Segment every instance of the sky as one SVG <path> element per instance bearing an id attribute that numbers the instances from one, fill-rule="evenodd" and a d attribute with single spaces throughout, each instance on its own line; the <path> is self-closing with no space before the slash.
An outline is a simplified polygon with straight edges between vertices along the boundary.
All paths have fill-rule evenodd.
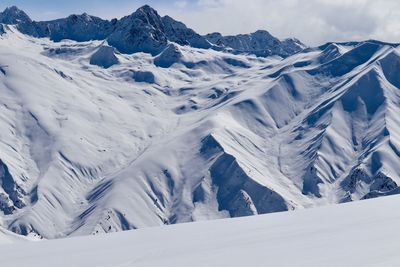
<path id="1" fill-rule="evenodd" d="M 148 4 L 157 10 L 162 15 L 168 15 L 183 22 L 189 27 L 202 34 L 218 31 L 226 35 L 252 32 L 263 28 L 279 38 L 296 37 L 308 45 L 314 46 L 333 41 L 351 41 L 371 39 L 377 39 L 390 42 L 400 42 L 400 0 L 394 0 L 169 0 L 39 0 L 0 0 L 0 8 L 4 10 L 5 6 L 15 5 L 24 10 L 35 20 L 45 20 L 63 17 L 70 14 L 87 12 L 87 13 L 109 19 L 116 17 L 118 18 L 131 13 L 144 4 Z"/>

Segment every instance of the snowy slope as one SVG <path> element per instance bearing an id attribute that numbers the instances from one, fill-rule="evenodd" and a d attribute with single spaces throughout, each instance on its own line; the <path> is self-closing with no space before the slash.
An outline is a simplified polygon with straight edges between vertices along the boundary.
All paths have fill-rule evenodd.
<path id="1" fill-rule="evenodd" d="M 20 241 L 23 241 L 22 237 L 11 232 L 1 229 L 0 230 L 0 246 L 3 245 L 7 245 L 14 244 Z"/>
<path id="2" fill-rule="evenodd" d="M 22 34 L 16 25 L 4 25 L 5 34 L 0 36 L 0 206 L 1 213 L 0 226 L 22 235 L 35 234 L 48 238 L 94 234 L 186 222 L 261 214 L 358 200 L 400 193 L 399 160 L 400 132 L 399 125 L 400 81 L 397 74 L 400 68 L 400 57 L 397 45 L 372 41 L 356 43 L 329 44 L 301 52 L 287 58 L 275 57 L 262 58 L 194 47 L 165 40 L 166 47 L 154 55 L 143 53 L 124 54 L 108 45 L 107 40 L 80 42 L 66 40 L 55 43 L 48 38 L 35 38 Z M 173 24 L 169 31 L 197 38 L 179 24 Z M 139 12 L 126 18 L 123 24 L 146 15 Z M 152 27 L 152 31 L 163 34 L 160 29 Z M 80 17 L 89 22 L 94 18 Z M 163 23 L 157 20 L 150 25 Z"/>
<path id="3" fill-rule="evenodd" d="M 397 231 L 400 218 L 399 208 L 400 198 L 395 196 L 353 203 L 299 211 L 227 220 L 221 220 L 145 229 L 92 237 L 82 237 L 40 242 L 23 242 L 5 246 L 0 245 L 0 252 L 8 257 L 0 257 L 0 265 L 5 266 L 104 266 L 219 266 L 382 266 L 396 266 L 400 263 L 399 244 L 400 233 Z"/>

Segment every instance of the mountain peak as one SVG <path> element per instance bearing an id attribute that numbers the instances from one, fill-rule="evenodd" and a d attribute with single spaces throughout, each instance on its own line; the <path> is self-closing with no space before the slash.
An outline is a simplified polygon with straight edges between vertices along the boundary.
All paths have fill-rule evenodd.
<path id="1" fill-rule="evenodd" d="M 144 5 L 138 8 L 137 11 L 150 12 L 157 12 L 155 9 L 150 6 L 146 4 L 147 5 Z"/>
<path id="2" fill-rule="evenodd" d="M 157 55 L 165 49 L 170 41 L 180 45 L 203 49 L 213 49 L 230 51 L 236 53 L 246 53 L 262 56 L 278 55 L 284 57 L 300 52 L 305 46 L 298 41 L 293 39 L 281 41 L 265 30 L 261 30 L 248 34 L 241 34 L 234 36 L 224 36 L 218 33 L 202 36 L 182 22 L 176 20 L 169 16 L 161 17 L 155 9 L 148 5 L 143 5 L 131 14 L 119 20 L 115 19 L 110 21 L 86 14 L 88 13 L 70 15 L 66 18 L 51 21 L 33 22 L 26 13 L 15 6 L 10 7 L 0 14 L 0 23 L 9 24 L 17 24 L 20 32 L 36 37 L 47 37 L 56 42 L 65 39 L 69 39 L 77 41 L 102 40 L 107 39 L 110 45 L 115 47 L 122 53 L 129 53 L 143 52 Z"/>
<path id="3" fill-rule="evenodd" d="M 168 40 L 164 33 L 163 24 L 161 19 L 156 10 L 147 5 L 144 5 L 128 16 L 124 17 L 117 22 L 115 29 L 109 37 L 108 35 L 108 43 L 116 48 L 123 53 L 131 53 L 142 52 L 154 54 L 157 54 L 163 50 L 167 44 Z"/>
<path id="4" fill-rule="evenodd" d="M 252 33 L 254 35 L 272 36 L 267 30 L 258 30 Z"/>
<path id="5" fill-rule="evenodd" d="M 82 17 L 86 19 L 90 19 L 93 17 L 89 15 L 89 14 L 85 12 L 81 14 L 81 18 Z"/>
<path id="6" fill-rule="evenodd" d="M 92 21 L 94 17 L 90 15 L 85 12 L 86 13 L 79 14 L 81 15 L 76 14 L 70 15 L 67 19 L 75 21 L 79 21 L 90 22 Z"/>
<path id="7" fill-rule="evenodd" d="M 210 33 L 205 36 L 209 42 L 217 46 L 224 48 L 232 49 L 236 53 L 245 53 L 254 54 L 262 57 L 274 55 L 278 55 L 282 57 L 286 57 L 294 54 L 299 52 L 305 48 L 306 46 L 296 39 L 292 38 L 286 39 L 282 41 L 275 37 L 265 30 L 258 30 L 254 32 L 249 34 L 243 34 L 228 36 L 224 36 L 218 32 Z"/>
<path id="8" fill-rule="evenodd" d="M 12 7 L 7 7 L 4 11 L 0 13 L 0 23 L 9 24 L 17 24 L 23 22 L 31 22 L 31 20 L 29 16 L 22 10 L 20 9 L 16 6 L 10 6 Z"/>
<path id="9" fill-rule="evenodd" d="M 6 12 L 14 12 L 16 13 L 23 12 L 23 11 L 18 8 L 18 7 L 14 5 L 14 6 L 7 7 L 3 12 L 3 13 Z"/>
<path id="10" fill-rule="evenodd" d="M 155 9 L 148 5 L 144 5 L 136 10 L 133 14 L 143 14 L 149 17 L 160 17 L 158 13 Z"/>

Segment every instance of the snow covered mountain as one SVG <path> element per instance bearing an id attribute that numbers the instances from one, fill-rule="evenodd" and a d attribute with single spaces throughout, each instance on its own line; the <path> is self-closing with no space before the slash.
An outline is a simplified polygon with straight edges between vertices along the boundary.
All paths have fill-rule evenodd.
<path id="1" fill-rule="evenodd" d="M 48 37 L 52 40 L 58 42 L 64 39 L 79 41 L 102 40 L 107 39 L 108 43 L 123 53 L 145 52 L 156 55 L 166 48 L 169 42 L 205 49 L 212 48 L 219 50 L 227 48 L 237 53 L 252 53 L 261 56 L 279 55 L 285 57 L 296 53 L 305 48 L 299 40 L 291 39 L 281 41 L 264 31 L 259 31 L 253 34 L 224 37 L 218 33 L 205 36 L 201 36 L 181 22 L 175 20 L 168 16 L 161 17 L 158 12 L 146 4 L 130 15 L 119 20 L 115 19 L 110 21 L 89 15 L 85 13 L 81 15 L 72 15 L 67 18 L 41 22 L 32 21 L 23 11 L 14 6 L 0 13 L 0 23 L 9 24 L 17 24 L 18 29 L 23 33 L 36 37 Z M 210 36 L 219 36 L 213 38 Z"/>
<path id="2" fill-rule="evenodd" d="M 226 48 L 231 49 L 232 52 L 237 53 L 247 53 L 265 57 L 267 56 L 278 55 L 283 57 L 287 57 L 291 55 L 295 54 L 306 48 L 306 46 L 296 39 L 291 38 L 282 41 L 273 36 L 268 32 L 264 30 L 260 30 L 250 34 L 242 34 L 234 36 L 223 36 L 219 33 L 213 33 L 206 35 L 206 39 L 217 46 Z"/>
<path id="3" fill-rule="evenodd" d="M 48 37 L 52 40 L 58 42 L 64 39 L 69 39 L 82 42 L 83 41 L 98 40 L 102 40 L 108 37 L 114 29 L 116 21 L 107 21 L 84 13 L 81 15 L 72 15 L 66 18 L 45 22 L 25 21 L 21 23 L 17 24 L 20 31 L 26 34 L 36 37 Z"/>
<path id="4" fill-rule="evenodd" d="M 0 12 L 0 23 L 9 24 L 29 23 L 33 22 L 32 21 L 27 14 L 23 11 L 14 6 L 6 8 L 3 12 Z"/>
<path id="5" fill-rule="evenodd" d="M 399 193 L 400 124 L 398 119 L 400 96 L 400 57 L 398 45 L 372 41 L 330 44 L 282 54 L 288 41 L 268 43 L 269 35 L 263 32 L 243 37 L 247 44 L 237 40 L 217 42 L 209 36 L 203 37 L 168 17 L 160 17 L 151 7 L 145 6 L 121 20 L 106 21 L 86 15 L 49 22 L 22 22 L 12 25 L 3 25 L 5 33 L 0 36 L 0 161 L 0 197 L 1 223 L 4 228 L 26 235 L 32 233 L 48 238 L 101 233 L 168 224 L 268 213 L 351 201 Z M 273 57 L 259 57 L 250 54 L 263 50 L 263 43 L 274 46 L 278 52 L 267 52 Z M 93 31 L 93 35 L 86 35 L 85 31 Z"/>

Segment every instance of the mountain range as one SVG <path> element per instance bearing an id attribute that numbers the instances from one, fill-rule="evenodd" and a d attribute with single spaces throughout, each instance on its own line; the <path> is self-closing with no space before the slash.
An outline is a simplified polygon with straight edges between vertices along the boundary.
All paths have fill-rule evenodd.
<path id="1" fill-rule="evenodd" d="M 105 233 L 168 224 L 271 213 L 360 200 L 399 193 L 400 122 L 397 115 L 400 111 L 400 57 L 398 45 L 371 40 L 362 42 L 330 43 L 317 47 L 307 47 L 296 39 L 279 40 L 265 31 L 233 36 L 223 36 L 217 33 L 202 36 L 168 16 L 162 17 L 151 7 L 145 5 L 129 16 L 109 21 L 84 14 L 47 22 L 34 22 L 22 11 L 12 6 L 1 13 L 0 64 L 0 206 L 1 213 L 0 225 L 16 233 L 48 238 Z"/>
<path id="2" fill-rule="evenodd" d="M 32 21 L 26 13 L 14 6 L 6 9 L 0 14 L 0 23 L 9 24 L 16 24 L 18 29 L 23 33 L 40 38 L 47 37 L 56 42 L 66 39 L 74 40 L 80 42 L 94 40 L 107 40 L 108 43 L 116 48 L 122 53 L 146 52 L 154 55 L 160 53 L 171 41 L 180 45 L 188 45 L 195 48 L 200 48 L 228 49 L 238 53 L 252 53 L 264 56 L 276 55 L 283 56 L 288 56 L 300 51 L 305 47 L 300 41 L 293 39 L 288 39 L 281 41 L 271 35 L 266 31 L 258 31 L 254 33 L 235 36 L 223 36 L 218 33 L 201 36 L 184 24 L 168 16 L 161 17 L 151 6 L 145 5 L 133 13 L 118 20 L 114 19 L 110 21 L 86 14 L 78 15 L 72 15 L 66 18 L 40 22 Z"/>

